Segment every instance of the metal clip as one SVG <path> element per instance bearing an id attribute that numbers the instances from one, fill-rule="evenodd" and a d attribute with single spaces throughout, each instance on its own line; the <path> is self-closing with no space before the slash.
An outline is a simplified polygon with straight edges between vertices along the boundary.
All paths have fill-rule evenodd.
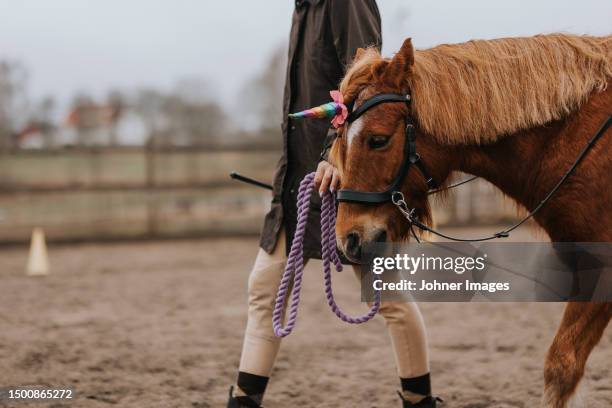
<path id="1" fill-rule="evenodd" d="M 414 223 L 414 218 L 415 208 L 409 210 L 403 194 L 401 191 L 394 191 L 391 195 L 392 202 L 399 210 L 410 223 Z"/>

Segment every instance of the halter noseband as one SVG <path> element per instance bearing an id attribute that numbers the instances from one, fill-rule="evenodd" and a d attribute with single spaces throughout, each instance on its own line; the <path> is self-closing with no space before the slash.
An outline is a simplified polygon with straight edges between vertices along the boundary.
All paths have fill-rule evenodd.
<path id="1" fill-rule="evenodd" d="M 408 114 L 405 119 L 405 139 L 403 161 L 395 176 L 391 185 L 383 191 L 379 192 L 366 192 L 347 189 L 340 189 L 337 193 L 337 201 L 342 202 L 348 202 L 364 204 L 378 204 L 394 201 L 394 195 L 401 194 L 401 186 L 409 171 L 411 165 L 415 165 L 424 176 L 427 184 L 430 189 L 435 189 L 437 186 L 432 177 L 430 177 L 416 150 L 416 137 L 412 117 Z M 411 98 L 410 94 L 401 94 L 383 93 L 371 97 L 349 114 L 347 121 L 349 124 L 353 122 L 361 116 L 368 110 L 382 103 L 391 102 L 400 102 L 405 103 L 410 112 L 410 106 Z"/>

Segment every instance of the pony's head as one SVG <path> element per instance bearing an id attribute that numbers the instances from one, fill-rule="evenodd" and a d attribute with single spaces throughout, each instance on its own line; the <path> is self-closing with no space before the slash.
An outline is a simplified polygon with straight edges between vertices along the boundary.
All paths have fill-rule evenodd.
<path id="1" fill-rule="evenodd" d="M 351 121 L 351 117 L 338 131 L 338 136 L 331 150 L 330 160 L 339 170 L 341 177 L 341 189 L 365 192 L 383 192 L 393 184 L 406 160 L 407 122 L 412 116 L 410 104 L 382 102 L 370 108 L 357 118 Z M 414 65 L 414 50 L 409 38 L 391 60 L 383 59 L 376 49 L 359 50 L 354 62 L 341 83 L 340 90 L 353 113 L 374 96 L 381 94 L 411 95 L 410 82 Z M 350 260 L 358 261 L 363 245 L 373 242 L 396 241 L 408 238 L 410 224 L 400 216 L 392 201 L 370 204 L 359 202 L 340 202 L 338 211 L 336 229 L 339 247 Z M 419 209 L 419 219 L 427 221 L 431 218 L 427 199 L 428 185 L 422 173 L 412 165 L 398 187 L 410 206 Z M 419 143 L 419 155 L 428 154 Z"/>

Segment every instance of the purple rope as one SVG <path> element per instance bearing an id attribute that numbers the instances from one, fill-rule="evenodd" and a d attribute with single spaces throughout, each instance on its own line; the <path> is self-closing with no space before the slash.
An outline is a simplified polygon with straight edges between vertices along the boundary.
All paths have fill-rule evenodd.
<path id="1" fill-rule="evenodd" d="M 300 184 L 297 200 L 298 213 L 297 218 L 297 226 L 283 275 L 279 286 L 273 313 L 273 324 L 274 332 L 277 337 L 284 337 L 291 333 L 296 323 L 301 289 L 304 264 L 303 249 L 304 236 L 310 207 L 310 198 L 314 185 L 315 172 L 307 174 Z M 365 323 L 374 317 L 380 308 L 380 292 L 376 292 L 374 302 L 367 314 L 356 317 L 352 317 L 345 314 L 335 302 L 332 290 L 331 273 L 331 262 L 335 267 L 336 271 L 342 271 L 342 265 L 336 250 L 335 223 L 336 225 L 335 196 L 329 192 L 322 197 L 321 216 L 321 239 L 325 289 L 328 304 L 337 317 L 348 323 L 355 324 Z M 290 281 L 293 276 L 293 283 L 289 312 L 285 328 L 282 324 L 283 311 Z"/>

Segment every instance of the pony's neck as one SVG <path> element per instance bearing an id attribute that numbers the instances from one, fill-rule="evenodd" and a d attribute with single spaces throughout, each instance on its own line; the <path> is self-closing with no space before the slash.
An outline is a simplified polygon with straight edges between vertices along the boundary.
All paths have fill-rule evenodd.
<path id="1" fill-rule="evenodd" d="M 487 180 L 498 187 L 507 195 L 511 197 L 527 208 L 531 208 L 534 194 L 533 186 L 528 186 L 528 181 L 536 179 L 541 171 L 541 166 L 546 159 L 545 154 L 546 136 L 543 131 L 534 131 L 529 136 L 523 135 L 515 135 L 509 136 L 496 143 L 483 146 L 465 146 L 459 147 L 459 153 L 453 169 L 476 175 Z"/>
<path id="2" fill-rule="evenodd" d="M 450 171 L 460 171 L 472 174 L 487 180 L 496 186 L 504 193 L 515 200 L 529 211 L 534 209 L 540 201 L 550 190 L 562 173 L 562 167 L 559 167 L 559 155 L 556 151 L 561 130 L 563 125 L 558 122 L 544 127 L 540 127 L 507 136 L 495 143 L 482 146 L 456 146 L 452 148 L 455 159 L 449 161 Z M 536 219 L 554 240 L 564 240 L 565 232 L 555 230 L 556 222 L 552 221 L 555 216 L 562 215 L 551 212 L 550 208 L 542 211 L 543 216 L 539 215 Z M 573 222 L 568 215 L 568 223 Z M 560 160 L 565 166 L 566 160 Z"/>
<path id="3" fill-rule="evenodd" d="M 436 163 L 434 177 L 440 181 L 445 181 L 453 170 L 470 173 L 486 179 L 531 212 L 551 190 L 569 168 L 589 140 L 607 117 L 612 99 L 612 86 L 606 91 L 594 94 L 580 110 L 560 120 L 502 137 L 496 142 L 484 145 L 450 145 L 436 144 L 433 137 L 422 144 L 425 163 Z M 547 232 L 553 241 L 612 241 L 612 218 L 608 217 L 612 200 L 612 191 L 609 187 L 609 179 L 612 169 L 612 163 L 608 158 L 612 143 L 608 130 L 608 137 L 602 137 L 568 180 L 534 218 Z"/>

